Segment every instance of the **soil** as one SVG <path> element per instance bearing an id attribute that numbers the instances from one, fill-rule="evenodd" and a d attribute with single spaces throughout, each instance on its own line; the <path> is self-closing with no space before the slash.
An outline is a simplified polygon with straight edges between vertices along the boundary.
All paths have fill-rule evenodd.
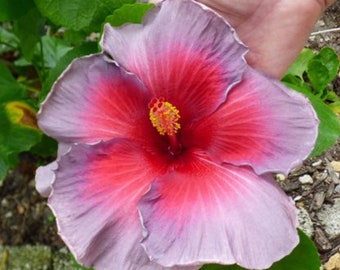
<path id="1" fill-rule="evenodd" d="M 34 175 L 37 166 L 41 161 L 36 157 L 29 153 L 24 153 L 20 155 L 21 162 L 15 170 L 10 171 L 4 182 L 0 183 L 0 245 L 24 245 L 29 244 L 33 245 L 40 244 L 48 245 L 56 248 L 60 248 L 64 246 L 57 233 L 54 216 L 46 204 L 46 199 L 40 196 L 35 187 Z"/>
<path id="2" fill-rule="evenodd" d="M 57 249 L 64 247 L 64 245 L 57 234 L 54 216 L 46 205 L 46 200 L 39 195 L 35 189 L 34 175 L 37 165 L 42 161 L 28 152 L 21 155 L 21 161 L 18 167 L 10 171 L 6 179 L 0 183 L 0 245 L 7 245 L 14 246 L 30 244 L 33 245 L 41 244 L 50 246 Z M 328 238 L 322 225 L 318 219 L 316 214 L 321 208 L 323 204 L 332 204 L 335 198 L 340 197 L 340 195 L 334 191 L 335 185 L 330 181 L 324 181 L 320 175 L 325 172 L 330 176 L 334 173 L 329 165 L 331 161 L 340 161 L 340 140 L 334 147 L 318 157 L 312 159 L 306 160 L 302 166 L 291 173 L 286 180 L 281 183 L 284 190 L 293 198 L 300 198 L 296 200 L 297 206 L 305 208 L 312 220 L 315 231 L 313 238 L 318 248 L 323 262 L 326 262 L 331 255 L 339 251 L 340 245 L 340 237 L 333 239 Z M 328 32 L 328 33 L 312 35 L 309 40 L 307 46 L 317 50 L 325 46 L 333 47 L 340 56 L 340 32 Z M 316 31 L 339 27 L 340 25 L 340 1 L 337 1 L 334 5 L 327 10 L 316 26 Z M 299 177 L 307 174 L 313 177 L 314 184 L 307 186 L 300 183 Z M 332 83 L 335 91 L 340 95 L 340 76 Z"/>
<path id="3" fill-rule="evenodd" d="M 308 41 L 307 46 L 316 50 L 320 50 L 320 48 L 327 47 L 332 47 L 340 56 L 340 33 L 339 29 L 333 32 L 328 32 L 317 34 L 316 33 L 326 30 L 336 29 L 340 27 L 340 1 L 337 0 L 334 4 L 327 9 L 324 14 L 316 24 L 315 28 L 310 37 Z"/>
<path id="4" fill-rule="evenodd" d="M 313 224 L 314 232 L 312 237 L 317 247 L 323 263 L 327 262 L 329 258 L 340 250 L 340 235 L 338 235 L 334 238 L 329 237 L 327 234 L 323 224 L 318 215 L 325 205 L 333 206 L 335 199 L 340 198 L 340 192 L 336 187 L 340 184 L 339 175 L 334 169 L 331 163 L 333 161 L 340 161 L 340 139 L 336 145 L 323 154 L 305 161 L 302 166 L 293 170 L 284 181 L 278 181 L 287 194 L 293 198 L 298 208 L 302 208 L 306 210 Z M 302 184 L 299 179 L 304 176 L 311 176 L 313 183 Z M 340 218 L 337 223 L 340 224 Z"/>

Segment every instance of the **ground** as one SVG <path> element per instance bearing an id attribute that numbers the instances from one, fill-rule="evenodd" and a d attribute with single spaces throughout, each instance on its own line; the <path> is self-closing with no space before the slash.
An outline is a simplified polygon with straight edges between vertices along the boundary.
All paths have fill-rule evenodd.
<path id="1" fill-rule="evenodd" d="M 20 165 L 10 172 L 5 180 L 0 183 L 0 245 L 18 246 L 25 245 L 36 245 L 40 244 L 49 246 L 53 249 L 58 250 L 64 246 L 57 233 L 53 215 L 46 205 L 46 200 L 39 195 L 35 189 L 34 176 L 36 165 L 42 161 L 29 153 L 22 153 Z M 314 231 L 312 237 L 316 244 L 323 262 L 328 261 L 329 257 L 338 252 L 340 248 L 340 236 L 330 239 L 318 215 L 324 205 L 332 205 L 336 199 L 340 198 L 339 176 L 334 168 L 330 165 L 332 161 L 340 161 L 340 140 L 335 146 L 320 156 L 306 161 L 303 165 L 292 172 L 287 179 L 282 180 L 282 176 L 277 177 L 283 188 L 296 202 L 297 206 L 306 210 L 311 220 Z M 325 46 L 331 46 L 340 56 L 340 31 L 313 35 L 306 46 L 318 50 Z M 327 10 L 325 14 L 319 21 L 316 26 L 315 32 L 340 26 L 340 0 Z M 313 184 L 302 184 L 299 178 L 306 175 L 312 176 Z M 333 82 L 333 87 L 340 95 L 340 76 Z M 2 257 L 0 253 L 0 262 Z"/>

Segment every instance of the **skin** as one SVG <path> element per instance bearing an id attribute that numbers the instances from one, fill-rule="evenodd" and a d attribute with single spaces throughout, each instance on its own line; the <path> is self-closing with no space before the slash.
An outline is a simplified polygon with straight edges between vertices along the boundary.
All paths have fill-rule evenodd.
<path id="1" fill-rule="evenodd" d="M 334 0 L 236 0 L 198 0 L 211 7 L 226 19 L 234 27 L 240 38 L 249 48 L 249 52 L 246 57 L 249 64 L 258 69 L 276 78 L 281 78 L 289 66 L 294 60 L 303 48 L 316 22 L 325 9 L 336 1 Z"/>

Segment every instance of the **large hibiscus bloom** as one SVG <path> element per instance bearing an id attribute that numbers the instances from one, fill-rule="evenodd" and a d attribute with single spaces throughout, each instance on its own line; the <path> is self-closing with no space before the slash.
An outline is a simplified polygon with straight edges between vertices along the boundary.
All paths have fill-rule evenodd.
<path id="1" fill-rule="evenodd" d="M 290 252 L 298 243 L 296 211 L 293 203 L 273 181 L 272 172 L 287 172 L 306 158 L 312 149 L 317 135 L 317 118 L 307 99 L 248 66 L 243 58 L 247 49 L 237 38 L 233 30 L 222 18 L 206 7 L 189 0 L 168 0 L 158 5 L 146 15 L 143 25 L 127 25 L 116 29 L 106 24 L 101 44 L 104 52 L 75 60 L 57 81 L 39 113 L 39 127 L 60 142 L 57 161 L 37 170 L 37 189 L 49 198 L 49 204 L 56 216 L 60 235 L 79 261 L 87 266 L 94 266 L 97 270 L 126 269 L 198 269 L 204 263 L 238 264 L 247 268 L 257 269 L 266 268 Z"/>

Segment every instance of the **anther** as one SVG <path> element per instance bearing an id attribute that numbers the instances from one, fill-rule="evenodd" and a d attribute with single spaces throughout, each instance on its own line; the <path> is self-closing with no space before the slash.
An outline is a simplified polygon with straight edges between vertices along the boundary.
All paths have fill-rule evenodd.
<path id="1" fill-rule="evenodd" d="M 150 101 L 149 106 L 150 111 L 149 112 L 149 117 L 152 124 L 161 135 L 165 135 L 172 136 L 177 133 L 180 128 L 179 118 L 180 120 L 179 110 L 175 106 L 168 102 L 163 98 L 155 98 Z"/>

